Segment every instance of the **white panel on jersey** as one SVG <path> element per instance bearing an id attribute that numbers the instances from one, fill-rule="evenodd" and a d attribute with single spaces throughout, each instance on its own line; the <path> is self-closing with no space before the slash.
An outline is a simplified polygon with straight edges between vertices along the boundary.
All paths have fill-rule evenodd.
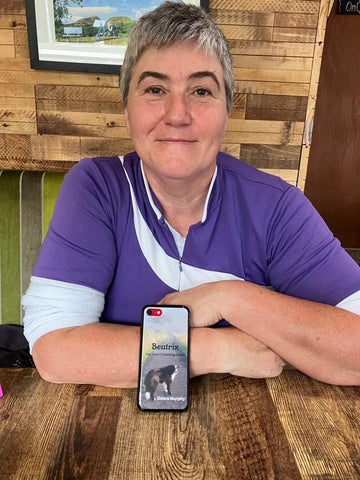
<path id="1" fill-rule="evenodd" d="M 205 283 L 226 280 L 243 280 L 243 279 L 229 273 L 207 270 L 186 264 L 166 254 L 166 253 L 157 241 L 143 218 L 136 201 L 136 197 L 126 170 L 123 168 L 129 184 L 134 216 L 134 225 L 138 241 L 143 254 L 152 269 L 160 279 L 164 283 L 174 290 L 183 290 L 197 286 Z M 120 158 L 123 164 L 123 157 Z"/>

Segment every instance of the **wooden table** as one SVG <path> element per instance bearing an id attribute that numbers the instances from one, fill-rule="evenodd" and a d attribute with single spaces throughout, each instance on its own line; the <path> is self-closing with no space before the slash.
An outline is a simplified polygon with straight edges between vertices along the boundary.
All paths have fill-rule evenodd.
<path id="1" fill-rule="evenodd" d="M 82 479 L 171 480 L 195 479 L 278 480 L 319 479 L 360 480 L 360 388 L 331 386 L 315 381 L 296 371 L 286 371 L 278 378 L 267 380 L 254 380 L 222 375 L 212 375 L 191 380 L 191 397 L 189 410 L 184 413 L 142 413 L 136 407 L 136 391 L 81 385 L 57 385 L 44 382 L 34 369 L 0 369 L 0 380 L 5 395 L 0 401 L 0 480 Z"/>

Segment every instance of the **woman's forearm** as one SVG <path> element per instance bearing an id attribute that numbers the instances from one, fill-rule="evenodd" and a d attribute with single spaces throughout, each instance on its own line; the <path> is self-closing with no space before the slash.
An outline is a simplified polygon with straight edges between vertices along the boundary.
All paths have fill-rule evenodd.
<path id="1" fill-rule="evenodd" d="M 360 335 L 360 316 L 339 308 L 305 300 L 278 293 L 248 282 L 238 281 L 225 281 L 205 284 L 198 287 L 168 295 L 161 301 L 165 303 L 182 304 L 190 308 L 192 325 L 196 327 L 204 327 L 215 324 L 219 320 L 223 318 L 236 328 L 261 342 L 287 362 L 310 376 L 328 383 L 347 385 L 360 385 L 360 357 L 359 353 Z"/>
<path id="2" fill-rule="evenodd" d="M 95 323 L 79 327 L 59 329 L 40 337 L 34 345 L 33 357 L 40 374 L 45 380 L 56 383 L 83 383 L 125 388 L 137 387 L 138 375 L 140 340 L 140 328 L 138 327 L 101 323 Z M 190 336 L 190 372 L 191 376 L 203 375 L 216 370 L 215 361 L 217 348 L 212 349 L 214 335 L 211 329 L 191 329 Z"/>
<path id="3" fill-rule="evenodd" d="M 79 383 L 94 384 L 114 387 L 131 388 L 137 386 L 140 337 L 140 331 L 139 327 L 100 323 L 96 323 L 88 325 L 55 330 L 39 338 L 34 345 L 33 356 L 36 366 L 41 376 L 47 381 L 57 383 Z"/>
<path id="4" fill-rule="evenodd" d="M 360 316 L 342 309 L 285 295 L 265 289 L 256 285 L 244 282 L 230 282 L 225 286 L 226 290 L 225 298 L 234 298 L 233 302 L 229 301 L 224 303 L 225 318 L 233 325 L 266 344 L 280 356 L 292 365 L 313 377 L 329 383 L 349 385 L 360 385 L 360 357 L 359 353 L 360 333 Z"/>
<path id="5" fill-rule="evenodd" d="M 62 383 L 93 384 L 124 388 L 137 387 L 138 379 L 140 328 L 138 327 L 100 323 L 95 323 L 86 326 L 58 329 L 39 338 L 34 345 L 33 358 L 41 376 L 49 382 Z M 238 329 L 231 327 L 227 328 L 190 328 L 190 354 L 189 361 L 191 377 L 213 373 L 226 373 L 255 378 L 271 377 L 281 373 L 283 364 L 281 358 L 264 345 Z"/>

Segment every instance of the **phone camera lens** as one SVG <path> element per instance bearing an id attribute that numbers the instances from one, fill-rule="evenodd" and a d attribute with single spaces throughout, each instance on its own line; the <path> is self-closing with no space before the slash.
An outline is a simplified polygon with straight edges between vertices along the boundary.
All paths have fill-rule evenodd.
<path id="1" fill-rule="evenodd" d="M 153 312 L 153 310 L 152 309 L 148 309 L 147 311 L 147 315 L 152 316 Z"/>

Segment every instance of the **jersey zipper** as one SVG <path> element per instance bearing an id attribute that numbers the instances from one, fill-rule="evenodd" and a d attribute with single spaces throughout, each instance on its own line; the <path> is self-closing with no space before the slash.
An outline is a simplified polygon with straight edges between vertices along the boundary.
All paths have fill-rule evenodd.
<path id="1" fill-rule="evenodd" d="M 179 276 L 178 287 L 178 291 L 180 291 L 181 285 L 181 275 L 183 270 L 182 265 L 182 258 L 183 257 L 179 256 L 178 265 L 179 263 Z"/>

